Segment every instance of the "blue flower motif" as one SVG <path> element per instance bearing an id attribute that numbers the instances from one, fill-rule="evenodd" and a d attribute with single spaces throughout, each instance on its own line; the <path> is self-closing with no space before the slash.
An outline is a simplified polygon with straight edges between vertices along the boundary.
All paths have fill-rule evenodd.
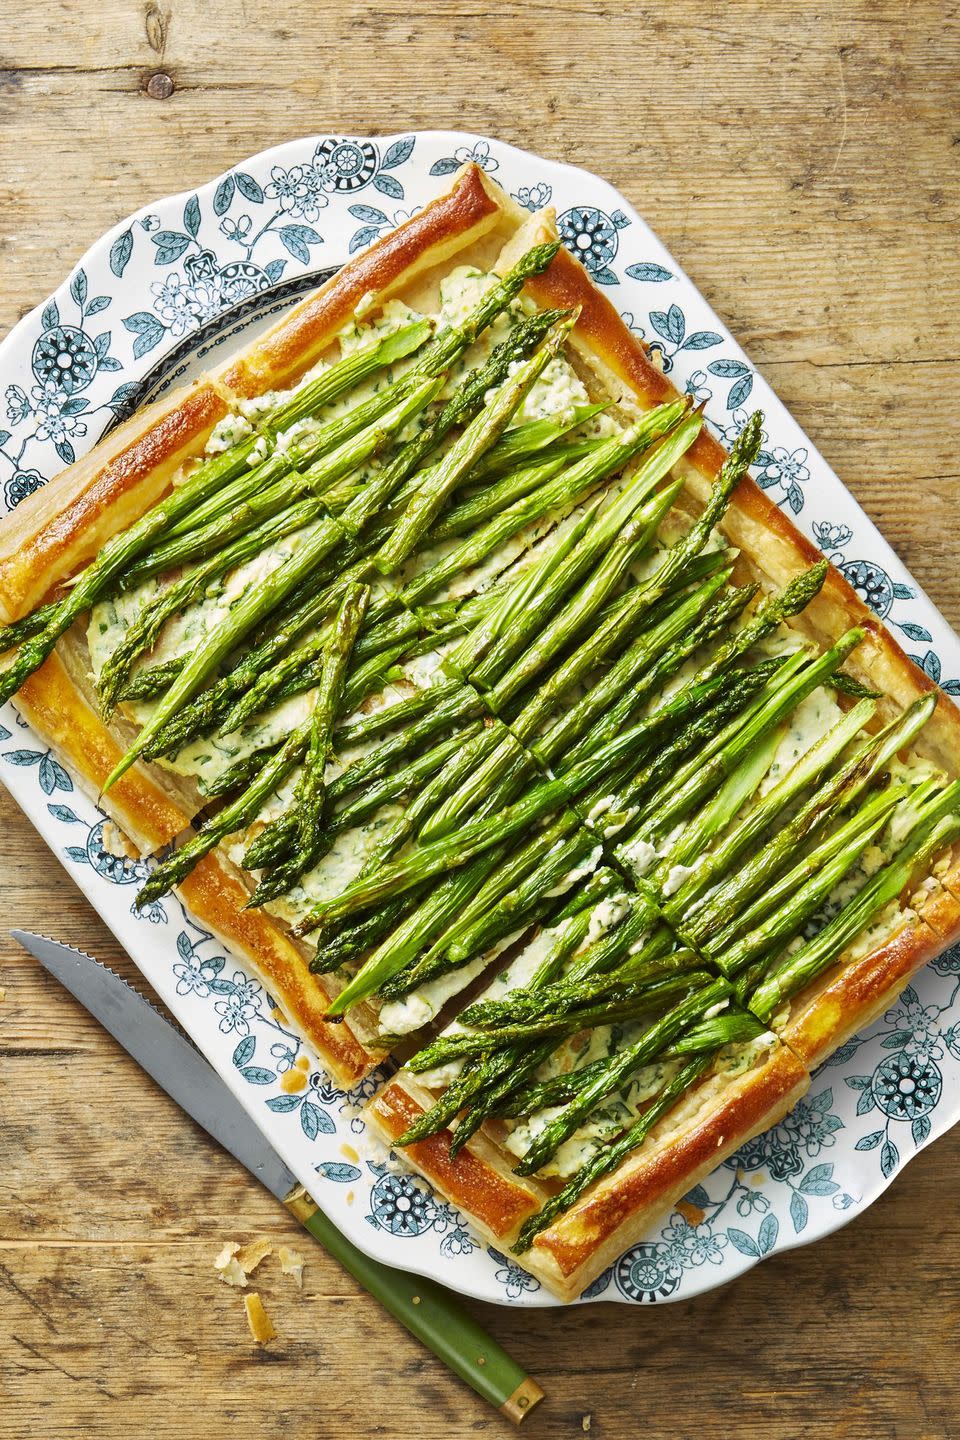
<path id="1" fill-rule="evenodd" d="M 85 435 L 87 430 L 86 423 L 78 419 L 75 413 L 71 413 L 69 408 L 69 396 L 51 379 L 31 389 L 32 409 L 36 419 L 36 437 L 41 440 L 49 440 L 56 444 L 65 442 L 71 435 L 78 438 Z"/>
<path id="2" fill-rule="evenodd" d="M 98 365 L 97 354 L 91 341 L 83 331 L 73 326 L 57 326 L 44 332 L 35 344 L 32 356 L 32 366 L 35 377 L 42 384 L 50 382 L 68 395 L 87 388 L 95 377 Z"/>
<path id="3" fill-rule="evenodd" d="M 884 1060 L 875 1070 L 871 1087 L 874 1100 L 881 1111 L 894 1120 L 913 1120 L 932 1110 L 939 1101 L 942 1090 L 942 1075 L 934 1061 L 902 1052 Z"/>
<path id="4" fill-rule="evenodd" d="M 952 975 L 960 975 L 960 944 L 955 944 L 938 956 L 932 963 L 932 968 L 939 974 L 943 976 Z"/>
<path id="5" fill-rule="evenodd" d="M 29 495 L 33 493 L 45 483 L 44 477 L 36 470 L 23 471 L 19 470 L 5 481 L 4 490 L 8 509 L 12 509 Z"/>
<path id="6" fill-rule="evenodd" d="M 215 1003 L 214 1009 L 220 1017 L 219 1028 L 223 1034 L 234 1032 L 242 1036 L 249 1033 L 250 1021 L 259 1011 L 259 998 L 262 988 L 257 982 L 247 979 L 242 972 L 236 971 L 233 976 L 233 988 L 230 994 L 223 999 Z"/>
<path id="7" fill-rule="evenodd" d="M 489 143 L 485 140 L 479 140 L 473 147 L 465 146 L 458 147 L 454 153 L 455 159 L 461 164 L 474 162 L 487 173 L 493 173 L 499 169 L 499 161 L 495 159 L 491 153 Z"/>
<path id="8" fill-rule="evenodd" d="M 805 446 L 789 452 L 785 447 L 775 447 L 772 451 L 762 452 L 760 459 L 762 464 L 757 479 L 763 488 L 779 485 L 788 491 L 794 483 L 802 483 L 809 479 L 809 469 L 806 463 L 808 452 Z"/>
<path id="9" fill-rule="evenodd" d="M 141 228 L 147 233 L 152 232 L 158 229 L 160 224 L 159 216 L 153 214 L 149 214 L 141 218 L 140 223 Z"/>
<path id="10" fill-rule="evenodd" d="M 619 240 L 616 226 L 612 218 L 595 207 L 577 206 L 569 209 L 558 217 L 557 224 L 560 237 L 567 249 L 584 264 L 594 277 L 605 283 L 616 282 L 616 277 L 609 267 L 617 252 Z"/>
<path id="11" fill-rule="evenodd" d="M 860 597 L 880 618 L 884 618 L 891 609 L 895 595 L 893 583 L 885 571 L 876 563 L 860 560 L 850 560 L 838 567 Z"/>
<path id="12" fill-rule="evenodd" d="M 270 1053 L 273 1059 L 277 1072 L 282 1074 L 291 1069 L 296 1059 L 296 1052 L 287 1045 L 281 1042 L 275 1042 L 270 1047 Z"/>
<path id="13" fill-rule="evenodd" d="M 372 1223 L 396 1236 L 415 1237 L 432 1228 L 437 1216 L 437 1207 L 432 1195 L 423 1190 L 408 1176 L 387 1173 L 377 1180 L 371 1193 L 370 1202 L 371 1209 L 369 1218 Z"/>
<path id="14" fill-rule="evenodd" d="M 317 146 L 311 164 L 315 182 L 321 191 L 355 191 L 367 184 L 376 174 L 379 161 L 378 151 L 372 142 L 358 142 L 330 138 Z M 327 203 L 325 195 L 322 203 Z"/>
<path id="15" fill-rule="evenodd" d="M 942 1057 L 943 1049 L 941 1042 L 942 1030 L 940 1022 L 940 1008 L 934 1005 L 923 1006 L 911 986 L 896 1007 L 886 1012 L 884 1019 L 893 1029 L 904 1053 L 922 1059 L 935 1059 Z"/>
<path id="16" fill-rule="evenodd" d="M 522 186 L 512 197 L 522 206 L 532 212 L 539 210 L 548 204 L 552 195 L 552 187 L 544 182 L 540 182 L 532 186 Z"/>
<path id="17" fill-rule="evenodd" d="M 817 543 L 824 552 L 842 549 L 853 537 L 853 531 L 844 524 L 837 524 L 824 521 L 814 523 L 812 527 L 813 534 Z"/>
<path id="18" fill-rule="evenodd" d="M 464 1227 L 457 1225 L 441 1240 L 440 1248 L 441 1253 L 448 1257 L 465 1256 L 471 1254 L 479 1246 Z"/>
<path id="19" fill-rule="evenodd" d="M 131 907 L 131 913 L 148 923 L 156 925 L 168 923 L 168 918 L 162 903 L 158 901 L 152 901 L 143 906 L 137 906 L 136 901 Z"/>
<path id="20" fill-rule="evenodd" d="M 31 406 L 25 391 L 18 385 L 9 385 L 4 392 L 7 406 L 7 421 L 12 424 L 18 424 L 31 413 Z"/>
<path id="21" fill-rule="evenodd" d="M 540 1288 L 540 1282 L 509 1258 L 493 1247 L 487 1246 L 488 1253 L 498 1265 L 494 1278 L 503 1286 L 508 1299 L 519 1299 L 524 1291 L 534 1292 Z"/>
<path id="22" fill-rule="evenodd" d="M 702 1266 L 705 1262 L 718 1265 L 723 1261 L 722 1249 L 728 1244 L 725 1236 L 715 1235 L 708 1223 L 692 1224 L 681 1212 L 674 1212 L 669 1225 L 664 1227 L 663 1234 L 667 1257 L 682 1268 Z"/>
<path id="23" fill-rule="evenodd" d="M 690 375 L 684 387 L 685 393 L 692 397 L 695 403 L 699 404 L 709 401 L 713 393 L 707 383 L 707 373 L 699 368 Z"/>
<path id="24" fill-rule="evenodd" d="M 617 1287 L 629 1300 L 653 1302 L 668 1298 L 677 1288 L 683 1275 L 683 1264 L 670 1251 L 669 1247 L 659 1244 L 642 1244 L 623 1255 L 614 1267 L 614 1279 Z"/>
<path id="25" fill-rule="evenodd" d="M 278 166 L 272 167 L 270 180 L 264 187 L 264 194 L 269 198 L 277 200 L 282 211 L 291 218 L 302 218 L 312 222 L 318 218 L 320 210 L 329 204 L 327 196 L 324 192 L 325 188 L 335 188 L 332 184 L 326 187 L 323 172 L 314 166 L 294 165 L 288 169 Z"/>
<path id="26" fill-rule="evenodd" d="M 748 1188 L 740 1192 L 737 1199 L 736 1208 L 739 1215 L 744 1218 L 755 1212 L 762 1214 L 767 1212 L 770 1207 L 769 1198 L 759 1189 Z"/>

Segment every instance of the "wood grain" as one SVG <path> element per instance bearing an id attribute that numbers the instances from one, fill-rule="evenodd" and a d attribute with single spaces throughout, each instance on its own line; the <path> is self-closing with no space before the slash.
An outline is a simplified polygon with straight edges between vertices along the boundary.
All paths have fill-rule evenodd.
<path id="1" fill-rule="evenodd" d="M 153 197 L 203 181 L 248 154 L 298 134 L 460 126 L 488 132 L 601 173 L 623 189 L 668 244 L 953 623 L 960 623 L 957 435 L 960 176 L 960 28 L 955 4 L 836 3 L 682 0 L 667 5 L 466 0 L 257 6 L 246 0 L 19 1 L 0 58 L 0 329 L 35 305 L 104 228 Z M 0 1437 L 172 1437 L 442 1436 L 509 1431 L 379 1313 L 246 1176 L 222 1156 L 12 944 L 0 939 L 0 1278 L 5 1300 L 0 1348 Z M 484 1320 L 545 1385 L 549 1399 L 526 1426 L 531 1437 L 595 1436 L 761 1440 L 936 1440 L 956 1434 L 960 1219 L 954 1201 L 960 1130 L 921 1155 L 863 1218 L 819 1245 L 790 1253 L 697 1302 L 636 1312 L 607 1307 L 553 1314 L 484 1310 Z M 0 923 L 55 931 L 130 974 L 129 963 L 8 799 L 2 799 Z M 239 1295 L 214 1279 L 210 1262 L 222 1238 L 261 1235 L 310 1249 L 302 1296 L 267 1260 L 257 1281 L 282 1338 L 262 1353 L 248 1339 Z"/>

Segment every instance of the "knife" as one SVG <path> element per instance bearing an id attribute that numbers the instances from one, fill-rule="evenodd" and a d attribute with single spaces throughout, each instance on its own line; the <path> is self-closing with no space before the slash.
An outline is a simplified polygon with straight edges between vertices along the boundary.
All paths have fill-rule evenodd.
<path id="1" fill-rule="evenodd" d="M 544 1396 L 541 1387 L 474 1321 L 447 1290 L 433 1282 L 380 1263 L 356 1248 L 323 1212 L 276 1153 L 223 1080 L 181 1032 L 120 976 L 88 955 L 72 947 L 32 933 L 15 930 L 11 934 L 105 1028 L 167 1094 L 277 1198 L 311 1234 L 383 1306 L 464 1381 L 517 1425 Z"/>

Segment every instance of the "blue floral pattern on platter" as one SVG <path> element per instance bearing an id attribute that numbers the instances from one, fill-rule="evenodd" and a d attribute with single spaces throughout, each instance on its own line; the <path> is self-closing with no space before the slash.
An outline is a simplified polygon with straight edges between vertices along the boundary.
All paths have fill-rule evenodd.
<path id="1" fill-rule="evenodd" d="M 213 317 L 222 319 L 206 349 L 236 340 L 244 325 L 290 301 L 318 268 L 336 266 L 422 207 L 463 161 L 474 160 L 528 210 L 555 205 L 562 235 L 675 383 L 705 405 L 709 424 L 729 442 L 756 405 L 766 414 L 757 480 L 839 567 L 867 604 L 912 645 L 917 663 L 950 694 L 960 697 L 960 643 L 669 254 L 618 192 L 598 178 L 481 136 L 434 132 L 373 138 L 325 136 L 290 142 L 254 157 L 202 188 L 149 205 L 95 244 L 52 298 L 25 317 L 1 345 L 0 489 L 7 512 L 93 443 L 165 364 L 175 377 L 189 368 L 190 337 Z M 521 1305 L 556 1304 L 512 1258 L 480 1243 L 457 1212 L 371 1139 L 359 1112 L 378 1082 L 373 1076 L 348 1095 L 332 1086 L 266 990 L 172 899 L 136 914 L 132 897 L 150 864 L 120 854 L 105 817 L 8 704 L 0 718 L 0 776 L 69 872 L 305 1185 L 351 1238 L 369 1253 L 488 1300 Z M 683 1299 L 731 1279 L 762 1258 L 829 1232 L 871 1203 L 913 1154 L 960 1119 L 960 946 L 925 969 L 879 1022 L 836 1052 L 792 1113 L 725 1163 L 680 1202 L 673 1215 L 596 1280 L 582 1298 L 647 1304 Z"/>

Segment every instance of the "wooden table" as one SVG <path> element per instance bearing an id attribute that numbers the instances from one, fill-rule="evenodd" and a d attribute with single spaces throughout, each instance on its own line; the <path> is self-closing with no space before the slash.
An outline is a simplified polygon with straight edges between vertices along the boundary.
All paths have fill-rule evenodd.
<path id="1" fill-rule="evenodd" d="M 881 0 L 814 5 L 713 0 L 610 6 L 603 0 L 436 0 L 254 5 L 247 0 L 20 1 L 4 27 L 0 87 L 0 330 L 43 297 L 102 230 L 151 197 L 199 183 L 253 151 L 302 133 L 466 126 L 596 170 L 620 186 L 674 251 L 953 623 L 960 623 L 957 438 L 960 158 L 957 7 Z M 298 1244 L 297 1230 L 276 1204 L 201 1136 L 9 940 L 0 938 L 0 1284 L 0 1435 L 4 1440 L 202 1437 L 452 1436 L 509 1430 L 401 1333 L 310 1243 L 302 1298 L 270 1278 L 263 1287 L 282 1339 L 261 1352 L 249 1341 L 238 1294 L 215 1280 L 210 1261 L 224 1236 Z M 609 1307 L 559 1313 L 485 1311 L 483 1318 L 544 1383 L 549 1399 L 527 1426 L 531 1437 L 648 1435 L 662 1440 L 945 1437 L 956 1433 L 960 1129 L 918 1158 L 865 1217 L 817 1246 L 796 1251 L 695 1302 L 640 1311 Z M 128 974 L 132 967 L 8 799 L 0 798 L 0 936 L 14 923 L 67 937 Z"/>

